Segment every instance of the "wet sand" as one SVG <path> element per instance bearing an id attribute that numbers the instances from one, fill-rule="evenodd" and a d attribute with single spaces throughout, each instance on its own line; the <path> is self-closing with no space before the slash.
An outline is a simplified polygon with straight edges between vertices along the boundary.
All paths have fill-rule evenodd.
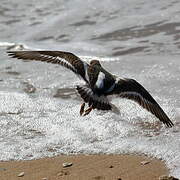
<path id="1" fill-rule="evenodd" d="M 0 162 L 0 174 L 1 180 L 37 180 L 158 180 L 160 175 L 167 175 L 169 174 L 168 170 L 163 162 L 159 160 L 150 158 L 144 156 L 128 155 L 74 155 L 72 156 L 59 156 L 51 158 L 45 158 L 36 160 L 22 161 L 16 161 Z M 68 167 L 63 167 L 64 162 L 72 163 L 72 165 Z M 17 177 L 21 173 L 22 177 Z"/>

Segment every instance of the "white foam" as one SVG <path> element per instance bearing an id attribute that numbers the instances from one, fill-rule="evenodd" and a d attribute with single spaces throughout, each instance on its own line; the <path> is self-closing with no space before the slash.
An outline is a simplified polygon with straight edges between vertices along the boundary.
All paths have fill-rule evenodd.
<path id="1" fill-rule="evenodd" d="M 107 61 L 108 62 L 109 61 L 113 61 L 111 62 L 116 61 L 118 61 L 122 58 L 117 57 L 119 58 L 113 57 L 105 57 L 91 56 L 81 56 L 80 55 L 81 59 L 88 61 L 86 62 L 89 62 L 94 59 L 95 60 L 99 60 L 100 62 Z"/>
<path id="2" fill-rule="evenodd" d="M 0 47 L 4 47 L 13 46 L 15 45 L 15 43 L 5 42 L 0 42 Z"/>
<path id="3" fill-rule="evenodd" d="M 144 153 L 151 156 L 161 158 L 167 162 L 168 167 L 171 167 L 173 175 L 178 175 L 179 168 L 178 163 L 180 159 L 179 151 L 180 143 L 179 132 L 174 133 L 173 129 L 159 128 L 159 134 L 154 131 L 154 129 L 141 129 L 141 126 L 135 125 L 145 121 L 151 123 L 158 121 L 155 117 L 152 122 L 152 116 L 147 112 L 140 108 L 134 103 L 130 101 L 114 99 L 113 102 L 120 110 L 120 115 L 109 112 L 93 111 L 88 117 L 80 117 L 79 112 L 80 104 L 76 101 L 66 101 L 58 100 L 46 97 L 31 98 L 27 95 L 18 93 L 0 92 L 0 99 L 1 103 L 0 110 L 1 117 L 0 126 L 0 160 L 21 159 L 30 159 L 56 155 L 61 153 L 65 154 L 74 153 L 126 153 Z M 151 133 L 152 137 L 146 136 L 146 135 Z M 173 170 L 173 166 L 177 167 Z"/>

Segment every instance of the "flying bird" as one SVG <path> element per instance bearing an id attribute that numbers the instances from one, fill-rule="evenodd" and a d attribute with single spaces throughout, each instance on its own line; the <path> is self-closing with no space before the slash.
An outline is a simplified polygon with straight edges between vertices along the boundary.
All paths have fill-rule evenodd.
<path id="1" fill-rule="evenodd" d="M 143 86 L 133 79 L 124 78 L 120 78 L 110 73 L 103 68 L 98 60 L 91 60 L 89 64 L 70 52 L 56 51 L 8 51 L 7 54 L 13 58 L 21 59 L 27 61 L 32 60 L 39 61 L 56 64 L 60 64 L 73 72 L 78 76 L 85 81 L 85 85 L 77 85 L 76 89 L 79 94 L 84 101 L 80 109 L 80 115 L 84 116 L 89 114 L 93 109 L 104 110 L 111 110 L 112 106 L 108 100 L 107 96 L 112 95 L 117 95 L 122 98 L 126 98 L 134 101 L 138 103 L 142 107 L 154 115 L 168 127 L 172 127 L 173 123 L 172 122 L 163 110 L 155 100 Z M 85 103 L 88 103 L 88 107 L 85 111 Z"/>

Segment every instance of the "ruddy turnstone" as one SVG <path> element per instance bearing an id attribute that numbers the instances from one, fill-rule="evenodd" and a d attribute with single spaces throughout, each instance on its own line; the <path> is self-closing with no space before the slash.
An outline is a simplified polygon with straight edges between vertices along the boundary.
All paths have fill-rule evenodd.
<path id="1" fill-rule="evenodd" d="M 115 94 L 122 98 L 130 99 L 134 101 L 157 117 L 157 118 L 169 127 L 173 127 L 173 124 L 169 118 L 159 105 L 143 86 L 133 79 L 124 78 L 120 78 L 108 72 L 103 68 L 98 60 L 92 60 L 89 64 L 82 60 L 78 57 L 70 52 L 56 51 L 8 51 L 9 56 L 20 59 L 26 60 L 30 60 L 41 61 L 50 63 L 59 64 L 69 69 L 85 81 L 85 85 L 79 86 L 76 87 L 77 91 L 81 97 L 84 101 L 80 109 L 80 115 L 86 115 L 90 113 L 92 109 L 107 110 L 112 110 L 112 105 L 108 102 L 107 96 Z M 86 102 L 89 106 L 88 109 L 84 110 Z"/>

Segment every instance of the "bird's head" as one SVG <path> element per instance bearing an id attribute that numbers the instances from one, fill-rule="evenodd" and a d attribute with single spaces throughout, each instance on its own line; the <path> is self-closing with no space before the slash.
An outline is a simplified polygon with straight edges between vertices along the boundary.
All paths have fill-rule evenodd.
<path id="1" fill-rule="evenodd" d="M 93 65 L 97 66 L 101 66 L 100 62 L 97 60 L 92 60 L 90 63 L 90 65 L 92 65 L 95 66 Z"/>

